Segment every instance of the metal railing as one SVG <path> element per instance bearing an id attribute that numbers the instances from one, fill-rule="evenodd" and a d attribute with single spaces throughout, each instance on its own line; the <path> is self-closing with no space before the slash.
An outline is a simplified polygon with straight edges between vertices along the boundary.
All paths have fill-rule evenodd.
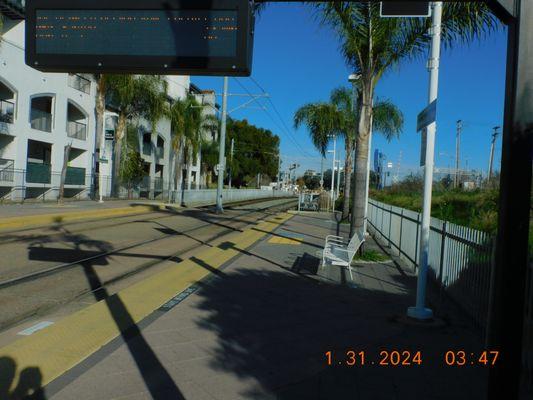
<path id="1" fill-rule="evenodd" d="M 154 185 L 154 190 L 159 192 L 163 190 L 163 178 L 159 177 L 155 177 L 154 179 L 153 177 Z"/>
<path id="2" fill-rule="evenodd" d="M 454 301 L 471 316 L 477 325 L 484 331 L 487 324 L 488 304 L 492 257 L 494 246 L 494 239 L 490 234 L 434 218 L 431 219 L 429 250 L 429 274 L 445 294 Z M 421 215 L 413 211 L 369 200 L 368 213 L 369 230 L 376 236 L 384 240 L 397 255 L 416 268 L 418 263 Z"/>
<path id="3" fill-rule="evenodd" d="M 51 132 L 52 122 L 52 114 L 36 109 L 31 109 L 31 128 L 42 131 Z"/>
<path id="4" fill-rule="evenodd" d="M 67 121 L 67 133 L 68 137 L 75 138 L 81 140 L 86 140 L 87 128 L 86 124 L 74 121 Z"/>
<path id="5" fill-rule="evenodd" d="M 13 182 L 14 180 L 14 160 L 6 159 L 1 159 L 0 157 L 0 181 L 5 182 Z"/>
<path id="6" fill-rule="evenodd" d="M 162 147 L 156 147 L 155 152 L 155 156 L 159 159 L 160 159 L 164 158 L 164 148 Z"/>
<path id="7" fill-rule="evenodd" d="M 44 164 L 28 162 L 26 172 L 26 182 L 31 183 L 40 183 L 47 184 L 51 183 L 51 164 Z"/>
<path id="8" fill-rule="evenodd" d="M 77 74 L 69 74 L 68 77 L 68 86 L 85 93 L 90 94 L 91 81 Z"/>
<path id="9" fill-rule="evenodd" d="M 13 123 L 14 119 L 14 103 L 6 100 L 0 100 L 0 122 L 9 123 Z"/>
<path id="10" fill-rule="evenodd" d="M 68 185 L 84 185 L 85 183 L 86 168 L 71 167 L 67 167 L 67 169 L 65 179 L 65 184 Z"/>

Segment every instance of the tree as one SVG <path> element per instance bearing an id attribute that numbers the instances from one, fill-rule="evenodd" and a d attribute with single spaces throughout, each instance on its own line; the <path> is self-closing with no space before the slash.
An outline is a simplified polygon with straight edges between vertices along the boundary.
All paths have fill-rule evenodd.
<path id="1" fill-rule="evenodd" d="M 174 160 L 174 169 L 172 181 L 174 182 L 174 188 L 177 189 L 177 183 L 181 181 L 181 189 L 184 190 L 183 165 L 189 165 L 192 161 L 196 159 L 205 140 L 204 135 L 205 131 L 212 131 L 218 129 L 218 120 L 215 116 L 203 113 L 203 108 L 193 95 L 189 95 L 183 99 L 179 99 L 173 102 L 170 107 L 168 112 L 168 116 L 171 122 L 171 129 L 173 154 Z M 179 179 L 175 172 L 179 170 Z"/>
<path id="2" fill-rule="evenodd" d="M 310 190 L 314 190 L 319 188 L 320 184 L 320 177 L 318 176 L 304 175 L 303 178 L 304 183 L 306 188 Z"/>
<path id="3" fill-rule="evenodd" d="M 358 131 L 357 127 L 358 109 L 353 102 L 352 92 L 346 87 L 338 87 L 331 92 L 329 103 L 313 103 L 305 105 L 296 111 L 294 118 L 295 127 L 305 124 L 309 130 L 312 142 L 324 157 L 329 139 L 333 135 L 344 137 L 345 147 L 345 156 L 344 191 L 342 213 L 342 219 L 347 218 L 349 213 L 352 170 L 352 156 Z M 389 101 L 377 101 L 375 107 L 376 128 L 384 133 L 389 140 L 400 133 L 403 125 L 403 115 L 400 110 Z M 359 89 L 357 98 L 361 97 Z"/>
<path id="4" fill-rule="evenodd" d="M 151 126 L 152 132 L 156 131 L 156 126 L 159 120 L 168 114 L 168 105 L 166 91 L 167 86 L 165 80 L 161 76 L 143 75 L 139 76 L 129 75 L 102 75 L 102 88 L 98 90 L 104 90 L 106 95 L 106 103 L 118 111 L 118 120 L 115 135 L 114 158 L 114 177 L 120 176 L 121 163 L 127 158 L 122 157 L 123 140 L 125 135 L 127 122 L 135 120 L 138 122 L 141 118 L 147 119 Z M 115 178 L 114 188 L 115 194 L 118 189 L 118 185 Z"/>
<path id="5" fill-rule="evenodd" d="M 368 151 L 369 139 L 373 128 L 374 108 L 374 94 L 376 86 L 383 75 L 404 60 L 420 56 L 427 48 L 431 38 L 428 32 L 431 23 L 430 19 L 416 18 L 380 18 L 379 3 L 329 2 L 315 5 L 321 14 L 323 22 L 336 30 L 341 43 L 341 48 L 347 64 L 359 75 L 361 100 L 359 104 L 358 134 L 356 139 L 355 188 L 352 221 L 352 229 L 362 228 L 364 224 L 365 211 Z M 484 3 L 444 3 L 442 23 L 442 39 L 445 46 L 450 45 L 456 40 L 470 41 L 482 36 L 494 28 L 498 22 Z"/>
<path id="6" fill-rule="evenodd" d="M 139 150 L 138 126 L 127 124 L 124 149 L 122 153 L 121 167 L 120 172 L 120 177 L 123 183 L 125 183 L 128 191 L 128 198 L 132 198 L 132 189 L 140 183 L 142 179 L 146 174 L 144 170 L 144 163 Z"/>
<path id="7" fill-rule="evenodd" d="M 238 187 L 248 185 L 257 186 L 257 174 L 261 174 L 264 181 L 272 181 L 277 177 L 278 169 L 279 143 L 279 137 L 268 130 L 257 127 L 249 123 L 246 119 L 242 120 L 227 119 L 227 139 L 226 148 L 229 148 L 229 144 L 233 138 L 235 149 L 232 159 L 228 157 L 232 175 L 232 184 Z"/>

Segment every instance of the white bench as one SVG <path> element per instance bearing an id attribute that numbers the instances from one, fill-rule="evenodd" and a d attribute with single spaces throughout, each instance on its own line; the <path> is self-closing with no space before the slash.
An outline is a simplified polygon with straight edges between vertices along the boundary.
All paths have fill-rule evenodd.
<path id="1" fill-rule="evenodd" d="M 324 268 L 327 263 L 339 266 L 348 267 L 351 279 L 353 280 L 351 265 L 353 258 L 360 247 L 365 240 L 363 229 L 357 231 L 347 244 L 342 236 L 330 235 L 326 236 L 324 249 L 322 253 L 322 268 Z"/>

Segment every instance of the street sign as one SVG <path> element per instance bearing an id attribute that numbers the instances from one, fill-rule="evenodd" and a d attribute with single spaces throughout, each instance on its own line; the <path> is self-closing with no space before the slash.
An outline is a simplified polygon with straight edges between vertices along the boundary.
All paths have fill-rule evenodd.
<path id="1" fill-rule="evenodd" d="M 387 168 L 393 168 L 393 163 L 392 162 L 388 162 L 387 164 Z"/>
<path id="2" fill-rule="evenodd" d="M 26 4 L 26 64 L 44 72 L 130 73 L 200 75 L 248 76 L 251 72 L 251 65 L 254 21 L 251 2 L 247 0 L 138 0 L 134 1 L 126 0 L 32 0 Z"/>
<path id="3" fill-rule="evenodd" d="M 430 4 L 426 0 L 426 2 L 418 0 L 419 1 L 385 1 L 381 2 L 380 13 L 380 17 L 429 17 L 431 14 Z"/>
<path id="4" fill-rule="evenodd" d="M 436 121 L 436 105 L 437 100 L 436 99 L 430 103 L 423 111 L 418 114 L 417 119 L 417 133 L 423 129 L 432 123 Z"/>

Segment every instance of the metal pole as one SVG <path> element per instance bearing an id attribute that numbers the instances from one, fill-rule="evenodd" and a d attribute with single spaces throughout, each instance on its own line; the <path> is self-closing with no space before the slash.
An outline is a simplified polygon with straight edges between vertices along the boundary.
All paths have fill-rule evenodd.
<path id="1" fill-rule="evenodd" d="M 278 152 L 278 169 L 277 186 L 279 191 L 281 188 L 281 181 L 280 183 L 281 177 L 281 156 Z"/>
<path id="2" fill-rule="evenodd" d="M 322 155 L 321 160 L 321 170 L 320 185 L 320 189 L 323 189 L 324 180 L 323 179 L 323 164 L 324 158 Z"/>
<path id="3" fill-rule="evenodd" d="M 104 155 L 106 142 L 105 141 L 105 112 L 102 119 L 102 131 L 101 133 L 99 155 L 100 160 L 98 160 L 99 164 L 99 203 L 103 203 L 104 202 L 103 197 L 103 183 L 102 164 L 101 160 L 102 160 Z"/>
<path id="4" fill-rule="evenodd" d="M 231 141 L 230 158 L 231 162 L 233 161 L 234 145 L 234 138 L 232 138 Z M 232 173 L 231 164 L 229 170 L 229 175 L 228 188 L 231 189 L 232 181 Z"/>
<path id="5" fill-rule="evenodd" d="M 456 154 L 455 159 L 456 163 L 455 168 L 455 173 L 454 186 L 456 189 L 459 185 L 459 178 L 460 158 L 459 160 L 460 154 L 460 138 L 462 127 L 462 122 L 463 121 L 459 120 L 456 123 Z"/>
<path id="6" fill-rule="evenodd" d="M 497 126 L 492 129 L 494 129 L 494 133 L 492 135 L 491 146 L 489 162 L 488 176 L 487 183 L 491 183 L 490 182 L 492 176 L 493 162 L 494 155 L 495 143 L 497 137 L 499 133 L 498 132 L 499 127 Z"/>
<path id="7" fill-rule="evenodd" d="M 223 186 L 225 166 L 225 143 L 226 129 L 227 107 L 228 78 L 229 77 L 224 77 L 223 99 L 222 104 L 222 110 L 221 131 L 219 141 L 219 162 L 218 181 L 217 190 L 216 213 L 223 213 Z"/>
<path id="8" fill-rule="evenodd" d="M 369 189 L 370 175 L 370 160 L 371 156 L 372 136 L 372 129 L 369 134 L 368 148 L 367 161 L 367 175 L 366 180 L 365 199 L 365 203 L 364 224 L 364 231 L 366 234 L 367 230 L 368 208 Z"/>
<path id="9" fill-rule="evenodd" d="M 407 313 L 409 317 L 423 320 L 432 318 L 433 314 L 432 310 L 425 307 L 427 276 L 429 252 L 429 244 L 433 171 L 436 123 L 434 122 L 427 127 L 427 137 L 424 174 L 424 192 L 420 241 L 419 264 L 417 286 L 416 307 L 409 307 Z M 437 99 L 438 87 L 438 74 L 440 51 L 441 28 L 442 2 L 433 2 L 433 7 L 431 35 L 432 33 L 431 56 L 428 64 L 430 72 L 429 93 L 428 104 Z"/>
<path id="10" fill-rule="evenodd" d="M 340 179 L 341 169 L 340 160 L 337 161 L 338 167 L 337 180 L 336 197 L 337 198 L 339 197 L 340 189 Z"/>
<path id="11" fill-rule="evenodd" d="M 334 135 L 333 138 L 333 160 L 332 164 L 331 185 L 331 194 L 330 194 L 332 206 L 332 212 L 334 209 L 335 196 L 334 191 L 335 177 L 336 147 L 336 135 Z"/>

